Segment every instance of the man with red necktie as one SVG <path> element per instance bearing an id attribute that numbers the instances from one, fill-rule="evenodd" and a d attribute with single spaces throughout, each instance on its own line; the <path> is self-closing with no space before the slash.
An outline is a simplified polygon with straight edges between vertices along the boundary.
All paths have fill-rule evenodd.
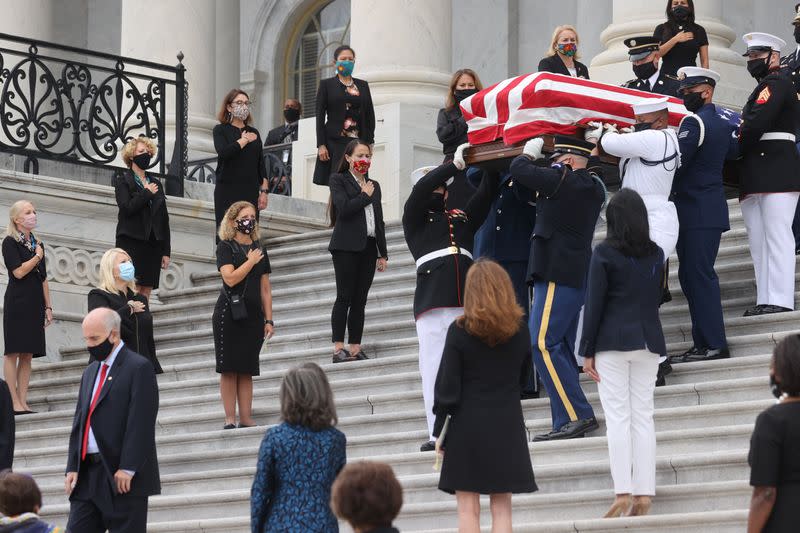
<path id="1" fill-rule="evenodd" d="M 156 378 L 152 366 L 147 359 L 127 348 L 120 339 L 120 317 L 114 310 L 99 307 L 88 314 L 82 324 L 84 339 L 94 360 L 83 373 L 70 440 L 65 482 L 65 488 L 71 503 L 67 531 L 77 533 L 97 533 L 108 532 L 142 533 L 146 531 L 148 496 L 160 493 L 160 481 L 155 443 L 155 425 L 159 402 Z"/>

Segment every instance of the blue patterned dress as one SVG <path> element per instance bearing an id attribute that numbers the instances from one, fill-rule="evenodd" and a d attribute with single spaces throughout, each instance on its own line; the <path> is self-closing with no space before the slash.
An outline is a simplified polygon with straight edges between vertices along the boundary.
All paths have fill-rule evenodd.
<path id="1" fill-rule="evenodd" d="M 251 492 L 251 533 L 295 532 L 314 533 L 338 532 L 338 523 L 329 506 L 331 488 L 333 481 L 346 462 L 346 438 L 342 432 L 332 427 L 318 431 L 285 422 L 268 430 L 263 438 L 259 453 L 257 469 Z"/>

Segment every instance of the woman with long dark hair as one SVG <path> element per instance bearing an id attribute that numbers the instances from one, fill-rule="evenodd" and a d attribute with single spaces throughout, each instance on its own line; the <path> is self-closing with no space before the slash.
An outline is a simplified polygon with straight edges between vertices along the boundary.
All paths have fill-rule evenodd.
<path id="1" fill-rule="evenodd" d="M 650 239 L 647 209 L 640 195 L 632 189 L 621 189 L 610 201 L 606 211 L 608 237 L 594 249 L 590 265 L 581 342 L 579 353 L 584 357 L 584 372 L 598 383 L 598 390 L 605 415 L 611 469 L 616 498 L 605 517 L 647 514 L 655 491 L 655 462 L 654 393 L 659 357 L 666 355 L 666 347 L 658 312 L 661 299 L 663 267 L 663 251 Z"/>
<path id="2" fill-rule="evenodd" d="M 368 359 L 361 347 L 366 301 L 376 270 L 381 272 L 386 269 L 388 257 L 381 201 L 381 190 L 378 182 L 368 177 L 372 154 L 370 147 L 365 141 L 354 139 L 346 146 L 338 172 L 330 176 L 329 220 L 333 231 L 328 249 L 332 256 L 335 272 L 337 295 L 332 311 L 331 322 L 334 347 L 333 363 Z M 344 348 L 345 327 L 349 333 L 349 350 Z"/>
<path id="3" fill-rule="evenodd" d="M 661 72 L 672 77 L 677 75 L 678 69 L 685 66 L 696 66 L 696 59 L 699 54 L 702 68 L 709 68 L 708 39 L 705 28 L 695 22 L 695 9 L 693 0 L 667 0 L 665 13 L 667 18 L 666 22 L 658 25 L 655 29 L 653 36 L 660 41 L 659 53 L 662 58 Z"/>
<path id="4" fill-rule="evenodd" d="M 321 80 L 316 97 L 316 129 L 318 152 L 313 178 L 313 183 L 328 186 L 330 175 L 336 172 L 341 162 L 346 146 L 354 139 L 361 139 L 371 146 L 374 142 L 375 114 L 368 82 L 352 76 L 355 65 L 355 52 L 350 46 L 342 45 L 335 50 L 333 55 L 336 73 L 333 77 Z"/>

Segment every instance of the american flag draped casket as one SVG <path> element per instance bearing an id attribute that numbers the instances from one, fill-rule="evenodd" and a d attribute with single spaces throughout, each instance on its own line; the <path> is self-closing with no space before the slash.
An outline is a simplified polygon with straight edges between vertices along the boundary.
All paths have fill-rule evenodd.
<path id="1" fill-rule="evenodd" d="M 615 123 L 619 128 L 632 126 L 636 122 L 631 105 L 645 99 L 663 98 L 663 96 L 633 89 L 624 88 L 610 84 L 546 72 L 540 72 L 507 79 L 484 89 L 462 101 L 461 110 L 468 127 L 468 142 L 474 146 L 464 153 L 468 164 L 513 157 L 520 154 L 525 141 L 538 136 L 545 136 L 545 150 L 552 145 L 552 134 L 582 136 L 584 126 L 590 122 Z M 676 129 L 683 118 L 689 114 L 680 99 L 669 98 L 669 125 Z M 724 108 L 718 108 L 728 121 L 738 125 L 740 115 Z M 615 158 L 605 158 L 604 162 L 614 164 Z"/>

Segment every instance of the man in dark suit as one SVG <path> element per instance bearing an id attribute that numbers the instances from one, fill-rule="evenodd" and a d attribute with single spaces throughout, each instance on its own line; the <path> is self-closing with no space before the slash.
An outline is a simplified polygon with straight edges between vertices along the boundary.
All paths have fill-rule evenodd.
<path id="1" fill-rule="evenodd" d="M 155 442 L 155 425 L 158 408 L 158 390 L 153 368 L 149 361 L 126 347 L 120 338 L 120 317 L 114 310 L 99 308 L 90 312 L 83 321 L 83 334 L 90 353 L 95 359 L 83 373 L 69 445 L 65 487 L 71 503 L 67 531 L 75 533 L 116 532 L 135 533 L 146 531 L 148 496 L 160 493 L 160 481 Z"/>
<path id="2" fill-rule="evenodd" d="M 692 113 L 682 120 L 678 134 L 681 164 L 673 180 L 672 195 L 679 219 L 679 235 L 676 248 L 679 260 L 678 275 L 682 289 L 687 299 L 692 320 L 693 347 L 684 353 L 671 358 L 670 362 L 684 362 L 717 359 L 729 357 L 725 334 L 718 276 L 714 269 L 722 233 L 729 229 L 729 215 L 723 184 L 722 170 L 726 159 L 734 159 L 738 152 L 738 144 L 733 134 L 733 128 L 725 113 L 714 105 L 712 100 L 719 73 L 698 67 L 682 67 L 678 72 L 681 82 L 681 91 L 685 107 Z"/>
<path id="3" fill-rule="evenodd" d="M 533 362 L 550 398 L 553 431 L 533 438 L 537 441 L 580 437 L 598 427 L 594 413 L 579 384 L 577 362 L 574 354 L 579 314 L 584 302 L 593 235 L 601 207 L 605 199 L 605 188 L 599 176 L 587 168 L 599 166 L 599 159 L 589 157 L 594 144 L 571 137 L 556 136 L 554 147 L 554 164 L 549 167 L 538 166 L 536 161 L 542 158 L 543 139 L 539 138 L 527 141 L 522 154 L 512 161 L 510 171 L 516 183 L 538 193 L 536 219 L 533 232 L 528 271 L 528 284 L 534 286 L 529 325 L 533 342 Z"/>
<path id="4" fill-rule="evenodd" d="M 622 87 L 629 88 L 669 96 L 676 97 L 678 92 L 679 84 L 677 79 L 662 73 L 660 69 L 659 39 L 651 36 L 641 36 L 627 39 L 623 43 L 628 47 L 629 58 L 636 78 L 625 82 Z"/>
<path id="5" fill-rule="evenodd" d="M 265 147 L 275 146 L 275 148 L 264 151 L 268 155 L 267 166 L 270 193 L 291 195 L 292 157 L 292 148 L 291 143 L 298 139 L 298 126 L 302 113 L 302 105 L 297 99 L 286 99 L 283 112 L 285 123 L 269 131 L 265 143 Z M 286 145 L 281 148 L 276 145 Z"/>
<path id="6" fill-rule="evenodd" d="M 284 104 L 283 115 L 285 120 L 284 124 L 270 130 L 266 138 L 265 146 L 277 145 L 296 141 L 298 136 L 298 123 L 302 113 L 302 106 L 298 99 L 287 99 Z"/>

